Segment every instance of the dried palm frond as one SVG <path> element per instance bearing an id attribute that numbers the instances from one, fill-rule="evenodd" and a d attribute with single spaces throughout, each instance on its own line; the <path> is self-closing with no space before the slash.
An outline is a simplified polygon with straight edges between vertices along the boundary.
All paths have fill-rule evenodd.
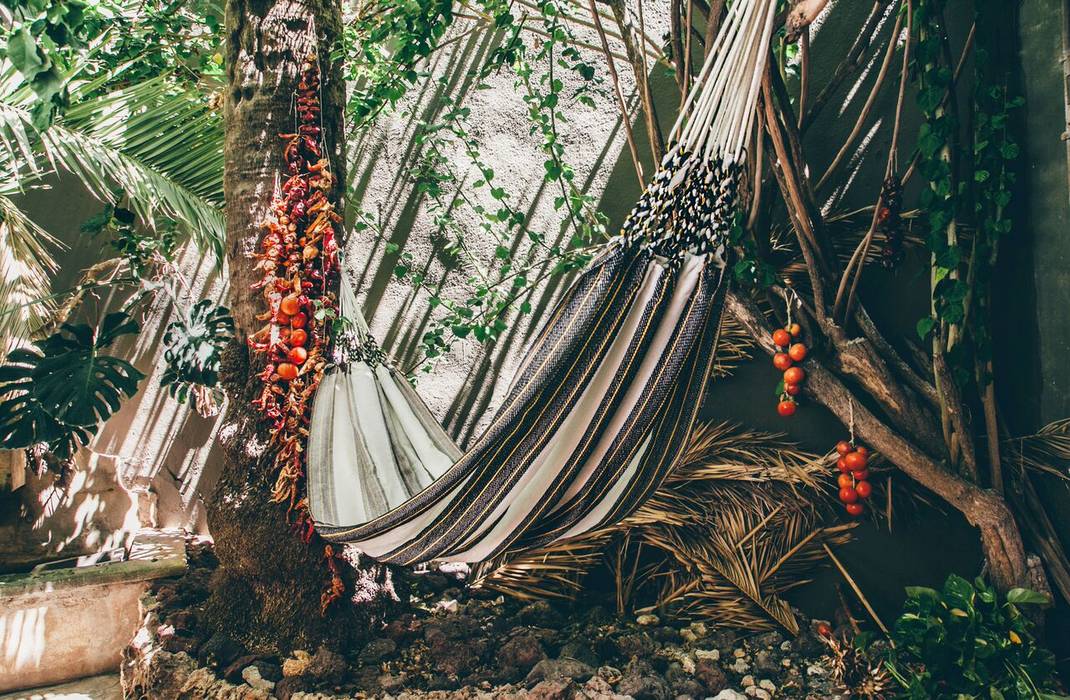
<path id="1" fill-rule="evenodd" d="M 557 542 L 491 571 L 487 577 L 481 579 L 482 587 L 499 591 L 523 600 L 555 598 L 570 599 L 582 590 L 582 580 L 593 567 L 601 562 L 612 533 L 606 530 L 590 532 L 583 537 Z"/>
<path id="2" fill-rule="evenodd" d="M 754 346 L 754 342 L 751 336 L 733 316 L 727 314 L 722 316 L 720 331 L 713 366 L 713 377 L 718 378 L 730 376 L 739 364 L 752 358 L 750 351 Z"/>
<path id="3" fill-rule="evenodd" d="M 869 230 L 872 214 L 872 206 L 833 216 L 827 219 L 825 223 L 833 249 L 841 264 L 846 264 Z M 805 263 L 798 248 L 793 234 L 787 228 L 770 232 L 770 243 L 774 256 L 783 261 L 778 270 L 778 277 L 792 279 L 792 285 L 801 290 L 809 290 L 809 277 L 806 273 Z M 923 244 L 923 240 L 913 224 L 920 213 L 917 209 L 902 214 L 900 218 L 903 222 L 903 244 L 905 248 L 917 248 Z M 888 242 L 887 235 L 880 231 L 875 231 L 871 244 L 867 249 L 865 264 L 880 264 L 883 259 L 882 250 Z"/>
<path id="4" fill-rule="evenodd" d="M 1053 475 L 1063 479 L 1070 479 L 1070 417 L 1047 424 L 1035 434 L 1004 440 L 1004 448 L 1009 464 Z"/>
<path id="5" fill-rule="evenodd" d="M 833 637 L 822 638 L 830 650 L 827 656 L 831 670 L 831 677 L 836 691 L 852 698 L 863 698 L 867 700 L 881 700 L 894 695 L 894 683 L 884 664 L 878 659 L 871 659 L 865 652 L 846 640 Z"/>
<path id="6" fill-rule="evenodd" d="M 639 612 L 655 609 L 685 619 L 712 619 L 721 625 L 767 630 L 777 625 L 797 635 L 798 623 L 781 594 L 807 582 L 810 571 L 826 560 L 822 544 L 835 546 L 848 541 L 853 523 L 824 527 L 822 520 L 832 499 L 821 476 L 830 472 L 831 458 L 804 452 L 779 436 L 718 424 L 699 427 L 681 462 L 658 491 L 632 515 L 617 525 L 504 561 L 489 562 L 476 569 L 474 583 L 522 598 L 573 598 L 582 592 L 584 577 L 597 567 L 607 568 L 616 584 L 618 609 Z"/>

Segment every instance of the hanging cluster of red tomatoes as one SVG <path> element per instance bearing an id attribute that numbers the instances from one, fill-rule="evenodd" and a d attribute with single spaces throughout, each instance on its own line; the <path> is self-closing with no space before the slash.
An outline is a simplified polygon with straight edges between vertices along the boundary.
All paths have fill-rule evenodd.
<path id="1" fill-rule="evenodd" d="M 305 60 L 296 93 L 297 133 L 280 134 L 287 177 L 273 198 L 260 242 L 255 269 L 262 275 L 252 288 L 261 292 L 266 310 L 256 318 L 266 324 L 248 339 L 251 350 L 266 361 L 258 377 L 264 385 L 252 403 L 268 423 L 277 477 L 272 500 L 288 504 L 288 515 L 305 542 L 312 542 L 316 535 L 306 496 L 304 463 L 313 396 L 327 364 L 325 353 L 331 333 L 327 312 L 337 307 L 330 287 L 337 270 L 336 226 L 342 221 L 330 199 L 336 184 L 320 142 L 320 77 L 315 54 Z M 320 601 L 324 609 L 344 593 L 345 587 L 331 545 L 323 545 L 329 577 Z M 317 319 L 317 309 L 325 310 Z"/>
<path id="2" fill-rule="evenodd" d="M 777 389 L 779 400 L 777 407 L 778 414 L 784 418 L 795 414 L 798 405 L 795 398 L 801 391 L 806 375 L 805 371 L 795 364 L 801 362 L 807 357 L 807 346 L 797 340 L 801 335 L 801 327 L 796 323 L 790 323 L 787 327 L 774 331 L 772 339 L 778 350 L 773 357 L 773 366 L 784 373 Z"/>
<path id="3" fill-rule="evenodd" d="M 836 450 L 839 455 L 837 466 L 839 471 L 838 482 L 839 490 L 838 495 L 839 499 L 844 505 L 847 513 L 853 516 L 858 516 L 865 512 L 864 502 L 872 496 L 872 486 L 868 479 L 869 474 L 868 467 L 869 451 L 863 446 L 856 446 L 850 442 L 843 440 L 836 445 Z"/>

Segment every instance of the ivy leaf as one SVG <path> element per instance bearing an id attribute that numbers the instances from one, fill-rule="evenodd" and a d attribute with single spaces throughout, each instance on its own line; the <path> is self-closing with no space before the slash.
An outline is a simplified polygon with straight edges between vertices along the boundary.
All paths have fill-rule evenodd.
<path id="1" fill-rule="evenodd" d="M 919 320 L 916 325 L 916 331 L 920 339 L 925 339 L 932 330 L 935 324 L 935 320 L 931 317 L 926 317 Z"/>

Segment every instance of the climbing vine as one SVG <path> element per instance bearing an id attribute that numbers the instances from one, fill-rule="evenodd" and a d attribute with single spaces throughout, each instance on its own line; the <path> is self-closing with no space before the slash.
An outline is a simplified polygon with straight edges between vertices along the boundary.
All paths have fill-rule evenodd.
<path id="1" fill-rule="evenodd" d="M 918 322 L 918 335 L 926 337 L 938 324 L 958 324 L 964 317 L 965 282 L 956 275 L 963 258 L 956 236 L 956 186 L 952 164 L 956 120 L 948 104 L 948 95 L 952 88 L 953 68 L 944 60 L 943 0 L 923 0 L 914 7 L 914 67 L 918 83 L 917 103 L 924 120 L 918 135 L 918 172 L 926 183 L 920 196 L 919 207 L 927 213 L 928 230 L 925 243 L 932 256 L 933 314 Z"/>
<path id="2" fill-rule="evenodd" d="M 976 47 L 970 142 L 961 149 L 956 142 L 959 125 L 952 104 L 955 76 L 943 23 L 943 0 L 923 0 L 914 7 L 914 27 L 917 37 L 914 66 L 918 79 L 918 105 L 925 119 L 918 136 L 918 173 L 927 181 L 918 203 L 929 219 L 926 246 L 932 257 L 932 285 L 933 314 L 918 321 L 918 333 L 922 338 L 935 331 L 949 358 L 953 375 L 960 384 L 970 381 L 975 362 L 987 363 L 992 353 L 988 326 L 989 282 L 1000 238 L 1010 233 L 1012 225 L 1008 213 L 1014 179 L 1011 164 L 1020 153 L 1009 127 L 1010 114 L 1023 104 L 1023 98 L 1010 95 L 1006 75 L 1000 72 L 991 54 L 999 16 L 978 2 L 975 14 Z M 982 385 L 987 382 L 985 370 L 976 375 Z"/>
<path id="3" fill-rule="evenodd" d="M 1013 224 L 1008 212 L 1015 180 L 1013 165 L 1021 153 L 1011 128 L 1012 113 L 1024 105 L 1024 98 L 1011 94 L 1006 73 L 998 69 L 991 43 L 1001 30 L 998 18 L 983 2 L 977 2 L 975 11 L 978 39 L 975 61 L 975 82 L 973 100 L 973 216 L 975 231 L 972 246 L 970 275 L 973 289 L 968 312 L 974 320 L 968 326 L 978 367 L 977 378 L 981 385 L 987 385 L 991 379 L 991 339 L 988 326 L 991 312 L 990 284 L 1001 238 L 1011 233 Z"/>
<path id="4" fill-rule="evenodd" d="M 518 197 L 496 174 L 470 124 L 471 109 L 462 100 L 451 96 L 449 81 L 442 77 L 433 115 L 419 121 L 414 141 L 421 151 L 408 174 L 430 213 L 441 252 L 465 274 L 469 293 L 460 299 L 450 298 L 429 287 L 430 305 L 438 311 L 420 340 L 425 372 L 431 369 L 434 359 L 448 352 L 456 339 L 471 338 L 479 342 L 493 341 L 509 328 L 510 317 L 531 312 L 530 294 L 547 278 L 584 267 L 591 258 L 590 246 L 605 238 L 607 220 L 597 209 L 595 200 L 575 183 L 575 170 L 567 161 L 558 131 L 571 105 L 595 107 L 595 97 L 604 94 L 601 78 L 577 48 L 567 20 L 568 7 L 558 2 L 540 2 L 530 16 L 515 17 L 506 3 L 488 0 L 478 8 L 488 23 L 500 32 L 500 41 L 484 63 L 470 73 L 480 89 L 487 89 L 486 78 L 505 70 L 512 71 L 517 91 L 524 103 L 530 130 L 544 155 L 543 180 L 553 194 L 553 207 L 565 219 L 561 235 L 553 236 L 531 225 Z M 386 254 L 394 256 L 394 276 L 417 287 L 425 286 L 425 272 L 416 269 L 412 255 L 393 242 L 386 242 Z M 460 212 L 471 213 L 480 231 L 497 242 L 490 258 L 467 243 Z M 355 228 L 382 236 L 382 222 L 373 212 L 358 212 Z M 538 23 L 541 40 L 530 48 L 523 38 L 533 23 Z M 426 26 L 409 38 L 429 49 Z M 567 91 L 561 73 L 575 75 L 577 87 Z"/>

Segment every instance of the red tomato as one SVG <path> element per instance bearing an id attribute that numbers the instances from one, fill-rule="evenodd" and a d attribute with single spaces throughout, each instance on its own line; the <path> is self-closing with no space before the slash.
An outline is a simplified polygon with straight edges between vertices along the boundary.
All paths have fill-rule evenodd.
<path id="1" fill-rule="evenodd" d="M 789 333 L 793 338 L 801 336 L 802 330 L 800 324 L 796 323 L 792 323 L 787 329 Z"/>
<path id="2" fill-rule="evenodd" d="M 855 503 L 858 499 L 858 494 L 855 488 L 849 487 L 844 487 L 839 490 L 838 496 L 840 501 L 846 504 Z"/>
<path id="3" fill-rule="evenodd" d="M 298 373 L 297 368 L 294 364 L 283 362 L 285 363 L 280 363 L 276 369 L 276 372 L 281 379 L 289 381 L 296 378 Z"/>
<path id="4" fill-rule="evenodd" d="M 793 401 L 786 400 L 779 402 L 777 408 L 778 414 L 783 417 L 791 416 L 796 412 L 797 404 Z"/>
<path id="5" fill-rule="evenodd" d="M 836 450 L 842 457 L 852 451 L 851 444 L 844 440 L 842 440 L 837 443 Z"/>
<path id="6" fill-rule="evenodd" d="M 868 481 L 860 480 L 855 485 L 855 489 L 860 499 L 868 499 L 872 494 L 872 486 Z"/>
<path id="7" fill-rule="evenodd" d="M 855 502 L 857 503 L 850 503 L 845 506 L 846 511 L 849 515 L 857 517 L 863 514 L 865 510 L 863 504 Z"/>
<path id="8" fill-rule="evenodd" d="M 797 384 L 785 384 L 784 389 L 785 393 L 791 396 L 797 396 L 801 391 L 801 387 Z"/>
<path id="9" fill-rule="evenodd" d="M 858 446 L 855 451 L 862 455 L 864 457 L 868 458 L 868 456 L 869 452 L 867 448 L 863 446 Z"/>
<path id="10" fill-rule="evenodd" d="M 290 343 L 291 346 L 304 346 L 307 340 L 307 334 L 305 330 L 297 328 L 291 331 L 289 335 Z"/>
<path id="11" fill-rule="evenodd" d="M 298 313 L 294 314 L 290 320 L 291 326 L 294 328 L 305 328 L 307 321 L 307 316 L 303 313 Z"/>
<path id="12" fill-rule="evenodd" d="M 783 371 L 791 367 L 792 365 L 792 361 L 788 354 L 779 352 L 773 356 L 773 364 L 776 369 Z"/>
<path id="13" fill-rule="evenodd" d="M 791 359 L 796 362 L 802 362 L 807 355 L 807 349 L 805 345 L 801 343 L 797 343 L 789 347 L 788 354 Z"/>
<path id="14" fill-rule="evenodd" d="M 786 329 L 779 329 L 773 332 L 772 338 L 775 345 L 782 347 L 786 347 L 791 341 L 791 335 Z"/>
<path id="15" fill-rule="evenodd" d="M 856 480 L 864 480 L 868 478 L 869 474 L 868 469 L 857 470 L 852 472 L 853 476 Z"/>
<path id="16" fill-rule="evenodd" d="M 840 489 L 854 487 L 854 477 L 849 473 L 841 473 L 838 477 L 837 482 Z"/>
<path id="17" fill-rule="evenodd" d="M 847 465 L 844 457 L 840 457 L 837 461 L 837 466 L 840 472 L 846 473 L 850 471 Z"/>
<path id="18" fill-rule="evenodd" d="M 304 363 L 307 358 L 307 351 L 302 347 L 294 347 L 289 351 L 288 356 L 289 360 L 296 365 Z"/>
<path id="19" fill-rule="evenodd" d="M 281 311 L 286 314 L 292 316 L 300 312 L 300 304 L 298 296 L 291 294 L 291 295 L 284 297 L 280 304 Z"/>
<path id="20" fill-rule="evenodd" d="M 821 622 L 816 625 L 816 633 L 821 636 L 827 638 L 831 637 L 833 632 L 831 627 L 827 623 Z"/>
<path id="21" fill-rule="evenodd" d="M 785 384 L 801 384 L 806 375 L 802 368 L 796 366 L 788 368 L 784 373 L 783 377 Z"/>
<path id="22" fill-rule="evenodd" d="M 864 469 L 867 463 L 867 459 L 866 456 L 858 451 L 854 451 L 846 455 L 845 458 L 848 468 L 852 471 L 858 471 Z"/>

